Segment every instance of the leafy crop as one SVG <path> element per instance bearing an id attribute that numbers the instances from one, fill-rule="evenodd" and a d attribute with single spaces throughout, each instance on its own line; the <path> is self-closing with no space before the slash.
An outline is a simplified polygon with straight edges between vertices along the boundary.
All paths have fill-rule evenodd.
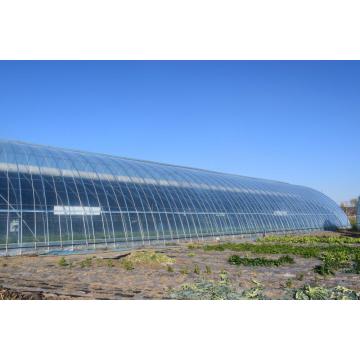
<path id="1" fill-rule="evenodd" d="M 237 292 L 228 284 L 220 281 L 202 280 L 192 284 L 185 284 L 181 286 L 178 290 L 173 291 L 170 295 L 171 299 L 186 300 L 238 300 L 243 298 L 241 294 Z"/>
<path id="2" fill-rule="evenodd" d="M 242 294 L 245 299 L 254 300 L 265 300 L 266 298 L 263 294 L 264 287 L 263 286 L 261 283 L 255 280 L 252 280 L 255 286 L 249 289 L 244 291 Z"/>
<path id="3" fill-rule="evenodd" d="M 240 292 L 235 289 L 230 282 L 226 271 L 222 271 L 220 274 L 220 280 L 216 281 L 210 280 L 200 280 L 194 283 L 181 285 L 179 289 L 173 290 L 170 295 L 171 299 L 186 300 L 254 300 L 265 299 L 263 293 L 263 287 L 260 283 L 253 281 L 255 285 L 253 288 Z"/>
<path id="4" fill-rule="evenodd" d="M 340 251 L 338 252 L 329 252 L 325 253 L 322 257 L 322 264 L 315 267 L 314 271 L 319 274 L 322 275 L 334 275 L 336 271 L 342 268 L 345 268 L 349 266 L 350 256 L 346 252 Z"/>
<path id="5" fill-rule="evenodd" d="M 226 243 L 222 244 L 207 245 L 203 247 L 205 251 L 223 251 L 228 250 L 238 252 L 250 252 L 260 254 L 289 254 L 296 255 L 304 257 L 316 257 L 320 255 L 324 250 L 321 248 L 314 246 L 308 246 L 304 247 L 285 244 L 264 244 L 242 243 Z"/>
<path id="6" fill-rule="evenodd" d="M 331 289 L 329 289 L 322 287 L 312 287 L 309 285 L 307 285 L 302 288 L 295 291 L 294 294 L 294 299 L 297 300 L 356 300 L 360 299 L 359 294 L 352 290 L 344 287 L 339 286 Z"/>
<path id="7" fill-rule="evenodd" d="M 250 252 L 256 254 L 282 254 L 295 255 L 307 258 L 315 257 L 316 258 L 321 258 L 324 253 L 339 253 L 341 252 L 350 256 L 355 256 L 356 254 L 360 254 L 360 248 L 346 245 L 303 245 L 305 246 L 294 244 L 295 245 L 284 243 L 279 244 L 255 243 L 223 243 L 225 244 L 204 245 L 204 251 L 223 251 L 228 250 L 236 252 Z"/>
<path id="8" fill-rule="evenodd" d="M 237 255 L 233 255 L 228 259 L 229 263 L 234 265 L 255 266 L 262 266 L 266 267 L 271 266 L 276 266 L 276 267 L 287 264 L 292 264 L 294 263 L 294 259 L 288 256 L 289 255 L 283 256 L 277 259 L 255 258 L 240 257 Z"/>

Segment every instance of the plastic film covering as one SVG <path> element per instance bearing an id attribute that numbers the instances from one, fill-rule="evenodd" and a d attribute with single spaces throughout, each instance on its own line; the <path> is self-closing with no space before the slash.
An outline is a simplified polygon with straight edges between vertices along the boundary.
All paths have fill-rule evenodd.
<path id="1" fill-rule="evenodd" d="M 101 246 L 129 247 L 183 239 L 202 240 L 211 237 L 264 233 L 321 230 L 347 228 L 349 224 L 347 217 L 336 203 L 321 193 L 312 189 L 280 182 L 251 178 L 196 169 L 63 149 L 17 142 L 0 141 L 0 252 L 35 250 L 48 251 L 57 247 L 73 249 L 78 247 L 93 248 Z"/>

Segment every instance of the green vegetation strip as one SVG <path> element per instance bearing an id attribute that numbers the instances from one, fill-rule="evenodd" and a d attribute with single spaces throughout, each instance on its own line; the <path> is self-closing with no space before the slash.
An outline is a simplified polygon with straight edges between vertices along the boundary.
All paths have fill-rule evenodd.
<path id="1" fill-rule="evenodd" d="M 258 242 L 263 243 L 276 243 L 299 244 L 356 244 L 360 244 L 360 238 L 354 238 L 345 236 L 337 235 L 330 235 L 332 236 L 324 235 L 316 235 L 318 236 L 310 235 L 306 235 L 302 236 L 268 236 L 264 238 L 258 240 Z"/>
<path id="2" fill-rule="evenodd" d="M 237 255 L 233 255 L 228 259 L 229 263 L 234 265 L 255 266 L 259 266 L 268 267 L 273 266 L 278 267 L 282 265 L 288 264 L 292 264 L 294 263 L 294 259 L 288 256 L 283 256 L 278 259 L 255 258 L 238 257 L 240 256 Z"/>
<path id="3" fill-rule="evenodd" d="M 314 268 L 315 272 L 323 276 L 334 275 L 336 271 L 342 269 L 346 272 L 360 274 L 360 247 L 352 245 L 359 240 L 340 236 L 285 236 L 283 237 L 271 237 L 260 240 L 255 243 L 230 243 L 207 245 L 202 248 L 206 251 L 223 251 L 227 250 L 237 252 L 249 252 L 255 254 L 275 254 L 300 256 L 306 258 L 316 258 L 322 260 L 322 263 Z M 260 258 L 254 259 L 243 258 L 233 256 L 229 258 L 229 262 L 237 265 L 258 266 L 278 266 L 275 260 L 269 260 Z"/>
<path id="4" fill-rule="evenodd" d="M 335 252 L 344 252 L 348 254 L 353 254 L 360 253 L 360 248 L 356 248 L 344 245 L 310 245 L 302 246 L 287 244 L 268 244 L 258 243 L 260 244 L 252 243 L 226 243 L 222 244 L 207 245 L 203 247 L 205 251 L 223 251 L 228 250 L 238 252 L 248 252 L 260 254 L 285 254 L 296 255 L 301 256 L 306 258 L 315 257 L 320 257 L 323 253 L 328 252 L 334 253 Z"/>

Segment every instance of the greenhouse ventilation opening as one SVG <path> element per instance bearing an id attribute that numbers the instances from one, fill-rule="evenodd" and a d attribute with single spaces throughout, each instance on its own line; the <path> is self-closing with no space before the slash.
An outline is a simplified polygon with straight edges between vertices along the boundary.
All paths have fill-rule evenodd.
<path id="1" fill-rule="evenodd" d="M 99 154 L 10 141 L 0 141 L 0 255 L 39 251 L 47 252 L 53 249 L 88 249 L 112 247 L 129 248 L 134 246 L 186 240 L 204 240 L 215 237 L 248 234 L 338 229 L 349 227 L 349 222 L 345 214 L 336 203 L 321 193 L 312 189 L 276 181 L 264 180 L 197 169 Z"/>

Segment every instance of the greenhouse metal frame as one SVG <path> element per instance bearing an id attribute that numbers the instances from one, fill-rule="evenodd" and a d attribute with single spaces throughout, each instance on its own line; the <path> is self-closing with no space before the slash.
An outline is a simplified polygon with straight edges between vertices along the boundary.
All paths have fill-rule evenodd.
<path id="1" fill-rule="evenodd" d="M 109 247 L 120 247 L 127 248 L 135 246 L 185 240 L 203 240 L 214 237 L 336 229 L 349 227 L 349 221 L 338 205 L 324 194 L 309 188 L 276 181 L 272 181 L 197 169 L 99 154 L 3 140 L 0 144 L 0 254 L 19 253 L 26 251 L 50 251 L 55 248 L 66 249 Z"/>

